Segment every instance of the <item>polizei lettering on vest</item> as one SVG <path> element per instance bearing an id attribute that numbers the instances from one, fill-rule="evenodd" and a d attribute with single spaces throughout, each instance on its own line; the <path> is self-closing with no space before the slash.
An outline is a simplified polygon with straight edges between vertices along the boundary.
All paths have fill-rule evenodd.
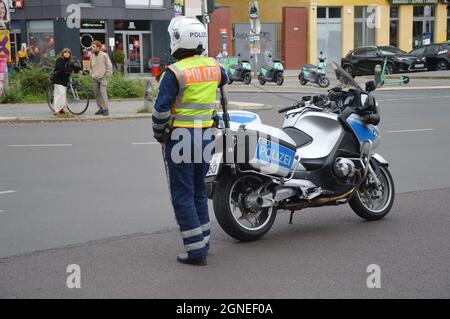
<path id="1" fill-rule="evenodd" d="M 200 67 L 196 67 L 187 69 L 183 71 L 184 78 L 186 84 L 200 82 L 206 82 L 217 81 L 219 80 L 219 76 L 218 69 L 214 66 L 202 66 Z"/>

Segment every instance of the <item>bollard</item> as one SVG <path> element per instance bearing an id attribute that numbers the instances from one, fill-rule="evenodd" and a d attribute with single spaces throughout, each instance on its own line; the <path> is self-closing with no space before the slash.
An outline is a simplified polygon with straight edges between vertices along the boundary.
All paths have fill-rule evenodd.
<path id="1" fill-rule="evenodd" d="M 153 107 L 155 100 L 155 86 L 150 78 L 145 80 L 144 91 L 144 105 L 142 111 L 141 109 L 141 113 L 151 113 L 153 109 Z"/>

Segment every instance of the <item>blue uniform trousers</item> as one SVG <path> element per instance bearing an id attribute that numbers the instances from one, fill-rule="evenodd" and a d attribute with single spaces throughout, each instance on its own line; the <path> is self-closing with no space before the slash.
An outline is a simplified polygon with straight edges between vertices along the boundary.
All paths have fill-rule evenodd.
<path id="1" fill-rule="evenodd" d="M 189 129 L 191 141 L 187 144 L 191 146 L 191 160 L 178 163 L 173 156 L 172 151 L 179 141 L 169 140 L 164 144 L 163 153 L 171 198 L 171 200 L 185 249 L 190 257 L 196 257 L 205 256 L 209 250 L 210 227 L 208 207 L 205 185 L 205 177 L 209 168 L 209 162 L 206 162 L 203 153 L 210 140 L 194 141 L 194 129 Z M 194 153 L 200 154 L 202 154 L 200 163 L 194 163 Z M 200 131 L 203 137 L 203 129 L 195 129 Z M 176 153 L 178 154 L 179 146 Z"/>

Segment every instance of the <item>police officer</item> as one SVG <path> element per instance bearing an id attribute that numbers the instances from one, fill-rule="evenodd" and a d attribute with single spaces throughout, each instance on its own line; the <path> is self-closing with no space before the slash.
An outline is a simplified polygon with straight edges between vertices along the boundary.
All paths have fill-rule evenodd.
<path id="1" fill-rule="evenodd" d="M 210 141 L 202 136 L 205 130 L 212 127 L 217 88 L 227 83 L 227 76 L 225 71 L 214 58 L 200 56 L 207 47 L 208 40 L 206 31 L 202 23 L 197 19 L 180 16 L 172 19 L 168 29 L 170 35 L 171 55 L 179 61 L 168 67 L 160 81 L 159 94 L 155 104 L 152 116 L 154 136 L 163 146 L 163 154 L 172 203 L 186 253 L 179 255 L 177 261 L 184 264 L 199 265 L 207 265 L 207 254 L 209 247 L 210 227 L 206 193 L 204 180 L 210 164 L 203 157 L 203 151 Z M 188 161 L 184 155 L 185 149 L 182 150 L 183 160 L 175 159 L 172 151 L 179 141 L 174 138 L 177 131 L 189 132 L 188 143 L 192 153 Z M 202 157 L 200 161 L 194 161 L 194 155 Z M 185 135 L 183 135 L 183 145 L 186 146 Z M 200 142 L 193 135 L 202 137 Z"/>

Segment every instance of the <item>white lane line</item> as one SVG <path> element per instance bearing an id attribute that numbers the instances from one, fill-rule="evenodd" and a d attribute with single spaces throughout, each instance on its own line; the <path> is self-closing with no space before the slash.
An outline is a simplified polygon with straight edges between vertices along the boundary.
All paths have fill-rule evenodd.
<path id="1" fill-rule="evenodd" d="M 8 145 L 8 147 L 69 147 L 73 145 L 71 144 L 31 144 L 27 145 Z"/>
<path id="2" fill-rule="evenodd" d="M 0 195 L 14 193 L 15 193 L 17 192 L 13 190 L 9 190 L 7 191 L 0 191 Z"/>
<path id="3" fill-rule="evenodd" d="M 401 101 L 418 100 L 422 100 L 437 99 L 450 98 L 450 96 L 438 96 L 434 97 L 424 97 L 406 98 L 400 98 L 384 99 L 376 100 L 379 102 L 384 102 Z"/>
<path id="4" fill-rule="evenodd" d="M 428 87 L 390 87 L 380 88 L 376 90 L 379 91 L 390 91 L 407 90 L 423 90 L 442 89 L 450 89 L 450 86 L 437 86 L 431 87 L 426 86 Z"/>
<path id="5" fill-rule="evenodd" d="M 135 142 L 137 143 L 132 143 L 132 145 L 156 145 L 161 143 L 158 142 Z"/>
<path id="6" fill-rule="evenodd" d="M 403 130 L 393 130 L 387 132 L 389 133 L 399 133 L 416 132 L 432 131 L 435 129 L 431 128 L 429 129 L 419 129 Z"/>

